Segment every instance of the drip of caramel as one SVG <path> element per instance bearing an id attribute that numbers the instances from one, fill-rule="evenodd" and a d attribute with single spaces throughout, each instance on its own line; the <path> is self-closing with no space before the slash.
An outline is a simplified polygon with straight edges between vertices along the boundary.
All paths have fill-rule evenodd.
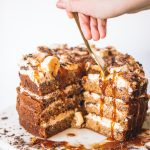
<path id="1" fill-rule="evenodd" d="M 143 129 L 142 129 L 141 133 L 143 133 L 138 135 L 138 136 L 131 139 L 127 141 L 115 141 L 115 140 L 111 138 L 107 138 L 107 140 L 102 143 L 93 144 L 93 146 L 92 144 L 93 149 L 104 149 L 119 150 L 128 150 L 130 146 L 130 149 L 132 146 L 134 150 L 135 145 L 136 147 L 139 146 L 137 147 L 144 146 L 145 146 L 146 143 L 150 141 L 150 134 L 149 130 Z"/>
<path id="2" fill-rule="evenodd" d="M 100 100 L 100 116 L 102 120 L 103 115 L 104 103 L 105 89 L 106 91 L 107 83 L 105 78 L 103 75 L 104 80 L 102 81 L 99 80 L 99 82 L 102 82 L 102 84 L 99 84 L 101 89 L 102 94 Z M 100 76 L 101 78 L 101 73 Z M 101 85 L 102 85 L 102 86 L 101 87 Z"/>
<path id="3" fill-rule="evenodd" d="M 45 149 L 46 148 L 51 149 L 55 149 L 61 147 L 59 148 L 63 148 L 69 150 L 75 150 L 73 149 L 78 150 L 86 150 L 86 149 L 82 144 L 75 146 L 70 145 L 68 142 L 64 141 L 55 141 L 44 139 L 42 139 L 36 138 L 32 141 L 31 146 L 37 146 L 39 148 L 44 148 Z"/>
<path id="4" fill-rule="evenodd" d="M 39 74 L 37 70 L 35 70 L 34 73 L 34 79 L 37 81 L 39 81 Z"/>
<path id="5" fill-rule="evenodd" d="M 114 138 L 114 127 L 116 120 L 116 89 L 115 82 L 116 76 L 116 72 L 114 72 L 112 82 L 113 90 L 112 88 L 113 99 L 113 103 L 112 101 L 113 107 L 112 117 L 111 128 L 111 136 L 113 140 Z"/>
<path id="6" fill-rule="evenodd" d="M 114 140 L 114 127 L 116 120 L 116 87 L 114 83 L 115 83 L 116 76 L 116 72 L 114 72 L 112 80 L 112 87 L 113 87 L 112 92 L 113 98 L 112 104 L 113 106 L 112 117 L 111 128 L 110 126 L 111 130 L 111 136 Z M 102 95 L 100 99 L 100 114 L 101 120 L 103 116 L 104 102 L 104 97 L 106 94 L 105 92 L 108 85 L 108 82 L 105 77 L 102 84 L 100 84 L 100 86 L 102 91 Z M 101 82 L 100 80 L 99 82 Z"/>
<path id="7" fill-rule="evenodd" d="M 117 150 L 127 150 L 130 148 L 128 147 L 139 146 L 143 146 L 148 142 L 150 141 L 150 130 L 142 129 L 142 130 L 137 137 L 135 137 L 127 141 L 116 141 L 112 138 L 107 138 L 104 142 L 96 143 L 92 145 L 91 144 L 91 149 L 106 149 Z M 40 149 L 42 148 L 55 149 L 59 147 L 63 148 L 67 150 L 87 150 L 87 148 L 83 145 L 82 144 L 75 146 L 70 145 L 68 142 L 64 141 L 53 141 L 45 139 L 33 138 L 31 142 L 31 147 L 36 146 Z"/>
<path id="8" fill-rule="evenodd" d="M 104 102 L 104 97 L 103 94 L 100 100 L 100 114 L 101 120 L 103 116 L 103 112 Z"/>

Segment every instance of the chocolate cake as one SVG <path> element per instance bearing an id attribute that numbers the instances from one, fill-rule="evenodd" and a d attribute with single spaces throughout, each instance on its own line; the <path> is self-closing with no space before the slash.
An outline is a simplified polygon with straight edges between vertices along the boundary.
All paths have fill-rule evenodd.
<path id="1" fill-rule="evenodd" d="M 112 47 L 107 47 L 104 49 L 93 48 L 98 55 L 103 58 L 105 65 L 105 76 L 102 76 L 100 68 L 95 63 L 90 56 L 86 48 L 80 46 L 76 47 L 69 47 L 66 45 L 59 45 L 53 48 L 43 47 L 38 47 L 35 53 L 24 55 L 21 61 L 19 73 L 20 79 L 20 85 L 17 89 L 18 94 L 17 99 L 17 112 L 18 110 L 20 124 L 29 132 L 35 135 L 46 138 L 58 133 L 70 127 L 82 128 L 83 127 L 88 128 L 114 139 L 122 141 L 134 136 L 140 131 L 145 117 L 148 105 L 147 86 L 148 81 L 145 77 L 144 72 L 142 67 L 134 58 L 129 55 L 120 53 Z"/>

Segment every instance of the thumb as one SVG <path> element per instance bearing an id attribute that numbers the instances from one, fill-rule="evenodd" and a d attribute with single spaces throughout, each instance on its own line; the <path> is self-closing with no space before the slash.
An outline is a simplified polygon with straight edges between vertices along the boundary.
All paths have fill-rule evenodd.
<path id="1" fill-rule="evenodd" d="M 92 16 L 93 14 L 93 10 L 91 10 L 95 7 L 92 5 L 97 5 L 97 1 L 99 0 L 58 0 L 56 5 L 58 8 L 65 9 L 68 11 L 73 12 L 78 12 L 82 13 L 86 15 Z"/>

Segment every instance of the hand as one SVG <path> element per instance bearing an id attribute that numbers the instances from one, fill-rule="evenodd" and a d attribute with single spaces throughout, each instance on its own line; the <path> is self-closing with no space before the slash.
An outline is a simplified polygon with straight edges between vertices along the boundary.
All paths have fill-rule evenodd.
<path id="1" fill-rule="evenodd" d="M 82 13 L 78 13 L 80 25 L 86 39 L 88 40 L 92 39 L 96 41 L 100 39 L 101 38 L 105 38 L 106 34 L 106 27 L 107 21 L 106 19 L 102 19 L 96 18 L 91 16 L 91 17 L 87 15 L 85 15 Z M 58 1 L 57 3 L 57 7 L 60 8 L 64 8 L 66 7 L 62 7 L 61 1 Z M 73 16 L 71 12 L 67 11 L 67 13 L 69 17 L 69 18 L 73 18 Z"/>
<path id="2" fill-rule="evenodd" d="M 97 19 L 93 17 L 88 16 L 81 13 L 78 13 L 80 25 L 86 39 L 88 40 L 92 39 L 96 41 L 100 39 L 100 38 L 104 38 L 106 35 L 106 26 L 107 20 L 105 19 Z M 69 18 L 73 18 L 73 16 L 71 12 L 67 12 L 69 17 Z"/>
<path id="3" fill-rule="evenodd" d="M 150 5 L 150 0 L 114 0 L 116 1 L 112 0 L 58 0 L 57 5 L 58 8 L 65 9 L 69 12 L 77 12 L 79 13 L 79 16 L 81 27 L 86 38 L 89 39 L 93 38 L 94 40 L 98 40 L 100 37 L 103 38 L 106 36 L 106 19 L 114 17 L 119 16 L 126 13 L 130 13 L 143 10 L 144 9 L 148 9 Z M 69 13 L 70 18 L 72 16 L 71 13 Z"/>

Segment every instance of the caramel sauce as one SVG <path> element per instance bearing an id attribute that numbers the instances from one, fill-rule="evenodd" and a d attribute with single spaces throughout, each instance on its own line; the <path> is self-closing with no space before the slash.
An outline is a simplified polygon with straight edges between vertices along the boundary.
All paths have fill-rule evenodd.
<path id="1" fill-rule="evenodd" d="M 111 137 L 114 138 L 114 127 L 116 120 L 116 87 L 114 83 L 116 78 L 116 72 L 114 72 L 112 80 L 112 84 L 113 88 L 112 90 L 113 100 L 112 104 L 113 106 L 112 117 L 111 128 L 110 126 L 111 130 Z M 102 85 L 102 87 L 100 83 L 100 86 L 102 90 L 102 97 L 100 99 L 100 115 L 101 119 L 103 117 L 104 105 L 104 97 L 106 93 L 105 92 L 108 85 L 108 80 L 107 82 L 106 78 L 104 78 Z"/>
<path id="2" fill-rule="evenodd" d="M 113 101 L 112 100 L 113 108 L 112 116 L 111 129 L 111 136 L 114 140 L 114 127 L 116 120 L 116 87 L 114 81 L 115 83 L 116 76 L 116 72 L 114 72 L 112 82 L 113 90 L 112 88 Z"/>
<path id="3" fill-rule="evenodd" d="M 103 114 L 104 102 L 104 96 L 102 96 L 102 98 L 100 100 L 100 116 L 102 120 Z"/>
<path id="4" fill-rule="evenodd" d="M 116 78 L 116 72 L 114 72 L 112 80 L 112 88 L 113 86 L 112 93 L 113 99 L 112 104 L 113 106 L 112 117 L 111 128 L 110 126 L 111 130 L 111 136 L 114 140 L 114 127 L 116 120 L 116 87 L 114 83 Z M 108 80 L 107 82 L 106 78 L 104 78 L 102 85 L 102 87 L 100 83 L 100 86 L 102 90 L 102 97 L 100 99 L 100 116 L 102 119 L 103 115 L 104 103 L 104 97 L 106 93 L 105 92 L 108 85 Z"/>
<path id="5" fill-rule="evenodd" d="M 107 85 L 107 83 L 104 77 L 104 80 L 102 84 L 102 86 L 100 86 L 102 91 L 102 94 L 100 100 L 100 116 L 102 120 L 103 114 L 104 104 L 104 100 L 105 92 Z M 101 81 L 100 80 L 100 82 L 101 82 Z M 101 85 L 101 84 L 100 83 L 100 85 Z"/>
<path id="6" fill-rule="evenodd" d="M 54 149 L 61 147 L 59 148 L 63 148 L 67 150 L 75 150 L 73 149 L 78 150 L 86 150 L 86 149 L 82 144 L 75 146 L 69 144 L 68 142 L 64 141 L 55 141 L 44 139 L 35 138 L 33 142 L 32 140 L 31 146 L 35 146 L 39 148 L 43 148 Z"/>
<path id="7" fill-rule="evenodd" d="M 34 79 L 38 81 L 39 81 L 39 74 L 37 70 L 35 71 L 34 72 Z"/>
<path id="8" fill-rule="evenodd" d="M 146 143 L 150 141 L 150 130 L 142 130 L 141 134 L 140 134 L 136 137 L 131 139 L 128 141 L 120 142 L 122 141 L 116 141 L 111 138 L 107 138 L 103 143 L 98 143 L 91 145 L 92 148 L 90 149 L 102 149 L 119 150 L 127 150 L 132 147 L 135 146 L 144 146 L 145 144 Z M 33 140 L 31 146 L 38 146 L 38 148 L 49 148 L 54 149 L 60 147 L 61 147 L 67 150 L 86 150 L 86 149 L 83 145 L 73 146 L 68 143 L 69 142 L 63 141 L 53 141 L 45 139 L 39 139 L 37 138 Z"/>
<path id="9" fill-rule="evenodd" d="M 72 137 L 76 136 L 74 133 L 69 133 L 66 135 Z"/>
<path id="10" fill-rule="evenodd" d="M 132 147 L 135 146 L 133 147 L 137 146 L 135 147 L 139 146 L 137 147 L 143 146 L 146 144 L 144 143 L 150 142 L 150 134 L 149 130 L 142 130 L 141 133 L 143 134 L 144 132 L 144 135 L 139 135 L 137 137 L 133 138 L 128 141 L 120 142 L 122 141 L 116 141 L 111 138 L 107 138 L 107 140 L 102 143 L 99 143 L 92 145 L 93 149 L 104 149 L 119 150 L 127 150 Z"/>
<path id="11" fill-rule="evenodd" d="M 108 138 L 103 142 L 98 143 L 91 145 L 91 148 L 89 149 L 95 149 L 100 150 L 98 149 L 111 150 L 127 150 L 132 147 L 135 146 L 143 146 L 146 144 L 144 143 L 150 142 L 150 130 L 143 129 L 139 134 L 138 136 L 127 141 L 116 141 L 112 139 L 114 138 Z M 68 142 L 64 141 L 53 141 L 45 139 L 33 138 L 32 141 L 31 146 L 36 146 L 40 149 L 41 148 L 46 148 L 55 149 L 61 147 L 65 149 L 66 150 L 87 150 L 87 148 L 83 145 L 79 144 L 81 145 L 74 146 L 69 144 Z"/>

